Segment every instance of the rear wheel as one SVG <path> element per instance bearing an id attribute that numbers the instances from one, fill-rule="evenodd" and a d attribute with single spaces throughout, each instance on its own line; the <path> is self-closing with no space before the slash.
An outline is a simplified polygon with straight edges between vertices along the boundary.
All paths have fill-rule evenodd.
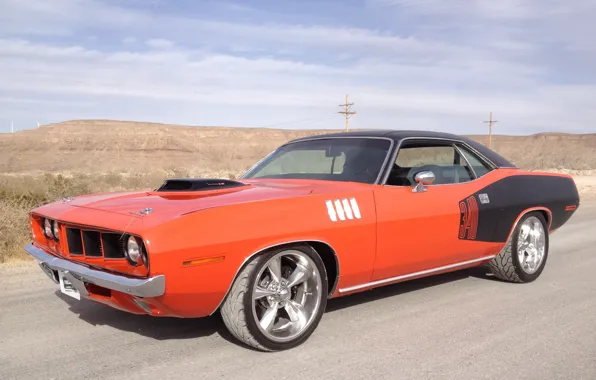
<path id="1" fill-rule="evenodd" d="M 547 260 L 549 248 L 549 237 L 547 224 L 542 214 L 538 212 L 532 212 L 525 215 L 520 219 L 509 240 L 499 255 L 489 262 L 489 268 L 496 277 L 506 281 L 522 283 L 527 282 L 531 282 L 538 278 L 543 270 Z"/>
<path id="2" fill-rule="evenodd" d="M 246 344 L 261 350 L 274 351 L 292 348 L 306 341 L 316 328 L 326 307 L 328 283 L 324 265 L 320 257 L 311 246 L 299 245 L 271 251 L 253 258 L 240 272 L 222 306 L 221 311 L 224 323 L 233 336 Z"/>

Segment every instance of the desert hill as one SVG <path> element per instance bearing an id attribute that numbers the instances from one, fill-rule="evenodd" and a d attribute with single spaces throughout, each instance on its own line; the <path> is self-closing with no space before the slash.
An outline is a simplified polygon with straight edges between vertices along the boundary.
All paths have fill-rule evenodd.
<path id="1" fill-rule="evenodd" d="M 329 132 L 329 130 L 299 130 L 217 127 L 199 127 L 137 122 L 102 120 L 74 120 L 44 126 L 11 134 L 0 134 L 0 172 L 11 173 L 59 172 L 83 171 L 89 173 L 120 172 L 141 172 L 155 170 L 187 170 L 196 173 L 219 173 L 226 175 L 241 173 L 276 147 L 293 138 Z M 529 136 L 493 136 L 493 148 L 521 167 L 532 169 L 551 169 L 562 168 L 579 170 L 596 168 L 596 134 L 579 135 L 560 133 L 543 133 Z M 488 136 L 469 136 L 484 144 L 488 144 Z"/>

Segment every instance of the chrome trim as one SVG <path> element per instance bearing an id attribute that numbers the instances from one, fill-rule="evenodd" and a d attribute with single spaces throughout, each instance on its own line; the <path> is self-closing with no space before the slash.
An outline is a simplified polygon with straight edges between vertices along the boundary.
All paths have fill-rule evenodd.
<path id="1" fill-rule="evenodd" d="M 336 264 L 337 274 L 335 284 L 333 288 L 328 290 L 328 298 L 331 298 L 336 289 L 339 284 L 340 272 L 340 266 L 339 259 L 335 250 L 330 244 L 325 241 L 314 239 L 303 239 L 301 240 L 296 240 L 283 242 L 268 246 L 257 251 L 251 254 L 246 257 L 238 268 L 233 277 L 224 295 L 219 303 L 215 308 L 209 315 L 214 314 L 221 306 L 225 300 L 231 289 L 233 284 L 241 270 L 251 258 L 269 249 L 284 245 L 298 243 L 316 242 L 324 244 L 331 248 L 335 259 Z"/>
<path id="2" fill-rule="evenodd" d="M 462 151 L 460 147 L 459 147 L 455 144 L 453 144 L 454 149 L 457 151 L 460 156 L 461 157 L 463 158 L 470 168 L 470 169 L 472 172 L 475 180 L 479 178 L 470 162 L 465 156 Z"/>
<path id="3" fill-rule="evenodd" d="M 429 185 L 433 183 L 435 179 L 435 176 L 433 172 L 429 170 L 425 171 L 422 171 L 417 173 L 415 177 L 415 181 L 418 183 L 422 183 L 424 185 Z"/>
<path id="4" fill-rule="evenodd" d="M 546 207 L 542 206 L 536 206 L 538 207 L 533 207 L 523 210 L 518 216 L 514 222 L 509 234 L 507 238 L 504 243 L 505 245 L 504 250 L 508 241 L 512 238 L 514 231 L 522 217 L 531 212 L 538 211 L 546 211 L 548 214 L 548 232 L 551 233 L 552 221 L 552 211 Z"/>
<path id="5" fill-rule="evenodd" d="M 44 265 L 53 270 L 59 270 L 68 273 L 77 280 L 94 284 L 106 288 L 139 297 L 159 297 L 165 293 L 165 275 L 160 275 L 144 279 L 126 277 L 90 268 L 49 254 L 31 243 L 25 247 L 25 251 L 36 259 L 40 265 Z M 50 275 L 45 269 L 46 274 Z"/>
<path id="6" fill-rule="evenodd" d="M 149 207 L 147 208 L 145 208 L 139 211 L 139 214 L 146 215 L 152 212 L 153 212 L 153 208 Z"/>
<path id="7" fill-rule="evenodd" d="M 391 154 L 390 162 L 391 162 L 395 163 L 397 156 L 399 150 L 402 144 L 403 139 L 396 144 L 394 151 Z M 382 179 L 379 183 L 380 185 L 385 186 L 390 173 L 391 173 L 391 169 L 386 169 Z"/>
<path id="8" fill-rule="evenodd" d="M 59 223 L 64 225 L 65 228 L 77 228 L 82 230 L 86 230 L 99 232 L 104 233 L 130 234 L 134 235 L 140 238 L 142 238 L 138 235 L 127 232 L 104 227 L 97 226 L 75 222 L 68 221 L 63 219 L 54 219 Z M 36 216 L 40 218 L 51 218 L 36 212 L 29 213 Z M 142 216 L 135 214 L 131 213 L 130 215 L 134 218 L 142 218 Z M 80 206 L 72 206 L 75 207 L 84 208 L 86 207 Z M 95 208 L 90 210 L 96 210 Z"/>
<path id="9" fill-rule="evenodd" d="M 390 143 L 387 153 L 375 181 L 372 185 L 376 185 L 380 183 L 381 176 L 386 169 L 387 164 L 390 156 L 392 155 L 392 151 L 395 145 L 395 140 L 389 137 L 375 136 L 315 136 L 311 137 L 303 138 L 298 141 L 290 141 L 286 143 L 281 145 L 262 159 L 255 164 L 246 172 L 238 179 L 259 179 L 257 178 L 244 178 L 249 173 L 259 164 L 266 159 L 272 155 L 281 148 L 288 145 L 301 143 L 308 141 L 324 140 L 337 139 L 375 139 L 388 140 Z"/>
<path id="10" fill-rule="evenodd" d="M 260 163 L 264 161 L 271 156 L 278 150 L 285 145 L 287 145 L 288 144 L 284 144 L 277 147 L 277 148 L 270 152 L 254 164 L 243 174 L 237 179 L 241 180 L 239 179 L 245 179 L 245 176 L 256 168 Z M 250 179 L 252 178 L 247 178 Z"/>
<path id="11" fill-rule="evenodd" d="M 55 271 L 48 266 L 45 262 L 38 262 L 39 265 L 42 270 L 54 283 L 59 284 L 59 280 L 58 276 Z"/>
<path id="12" fill-rule="evenodd" d="M 426 192 L 427 190 L 425 186 L 432 185 L 435 179 L 435 176 L 433 172 L 429 170 L 425 170 L 427 171 L 422 171 L 417 173 L 415 176 L 415 182 L 417 183 L 412 190 L 412 192 L 416 193 L 421 192 Z"/>
<path id="13" fill-rule="evenodd" d="M 332 246 L 326 243 L 323 243 L 328 245 L 331 249 L 333 253 L 334 258 L 336 267 L 336 272 L 337 270 L 336 276 L 334 280 L 334 284 L 332 288 L 328 290 L 328 298 L 332 298 L 336 290 L 339 285 L 340 277 L 340 266 L 339 259 L 335 250 Z"/>
<path id="14" fill-rule="evenodd" d="M 153 313 L 153 312 L 149 306 L 142 300 L 137 298 L 133 298 L 134 302 L 146 312 L 148 313 L 146 314 L 152 315 Z"/>
<path id="15" fill-rule="evenodd" d="M 338 289 L 340 293 L 344 293 L 356 290 L 372 287 L 378 285 L 386 284 L 415 277 L 434 273 L 445 270 L 459 267 L 492 259 L 497 255 L 491 255 L 476 259 L 470 260 L 440 267 L 408 274 L 375 281 L 342 289 Z"/>
<path id="16" fill-rule="evenodd" d="M 421 137 L 408 137 L 400 139 L 394 152 L 392 156 L 392 161 L 395 162 L 399 151 L 404 141 L 417 140 L 434 140 L 441 141 L 453 144 L 457 143 L 461 144 L 477 155 L 494 170 L 501 168 L 504 169 L 507 167 L 500 167 L 498 166 L 480 152 L 462 140 L 457 139 L 434 137 Z M 387 171 L 384 176 L 383 180 L 378 184 L 385 185 L 391 171 Z M 455 185 L 459 184 L 438 184 L 432 186 Z M 473 180 L 463 183 L 469 183 L 480 178 L 478 177 Z"/>

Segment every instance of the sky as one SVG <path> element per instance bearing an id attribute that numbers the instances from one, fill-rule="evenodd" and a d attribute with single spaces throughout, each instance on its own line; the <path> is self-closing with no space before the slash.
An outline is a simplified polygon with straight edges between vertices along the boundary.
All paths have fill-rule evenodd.
<path id="1" fill-rule="evenodd" d="M 347 93 L 356 113 L 350 120 L 350 128 L 418 129 L 465 133 L 487 133 L 489 112 L 493 112 L 495 134 L 528 134 L 547 131 L 578 133 L 596 133 L 596 0 L 587 0 L 134 0 L 0 0 L 0 132 L 34 128 L 38 125 L 74 119 L 115 119 L 206 126 L 233 126 L 302 129 L 343 129 L 346 121 L 338 113 Z"/>

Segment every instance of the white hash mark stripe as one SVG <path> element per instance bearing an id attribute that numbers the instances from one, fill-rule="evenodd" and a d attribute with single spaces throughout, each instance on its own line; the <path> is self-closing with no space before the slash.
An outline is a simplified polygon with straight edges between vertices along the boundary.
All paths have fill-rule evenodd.
<path id="1" fill-rule="evenodd" d="M 359 207 L 355 198 L 351 198 L 350 201 L 351 207 L 355 217 L 358 219 L 362 218 L 361 217 Z"/>
<path id="2" fill-rule="evenodd" d="M 352 211 L 350 207 L 350 205 L 347 199 L 343 199 L 342 202 L 345 213 L 348 219 L 353 219 L 353 216 Z"/>
<path id="3" fill-rule="evenodd" d="M 340 220 L 345 220 L 345 214 L 341 204 L 340 200 L 336 199 L 334 202 L 337 213 Z"/>
<path id="4" fill-rule="evenodd" d="M 333 222 L 337 221 L 337 217 L 336 212 L 333 206 L 332 201 L 328 200 L 326 202 L 328 213 L 330 218 Z"/>
<path id="5" fill-rule="evenodd" d="M 361 219 L 361 215 L 359 207 L 356 199 L 352 198 L 348 199 L 344 198 L 344 199 L 327 200 L 325 201 L 329 217 L 330 217 L 331 221 L 335 222 L 339 220 L 344 221 L 347 219 L 351 220 L 356 219 Z"/>

